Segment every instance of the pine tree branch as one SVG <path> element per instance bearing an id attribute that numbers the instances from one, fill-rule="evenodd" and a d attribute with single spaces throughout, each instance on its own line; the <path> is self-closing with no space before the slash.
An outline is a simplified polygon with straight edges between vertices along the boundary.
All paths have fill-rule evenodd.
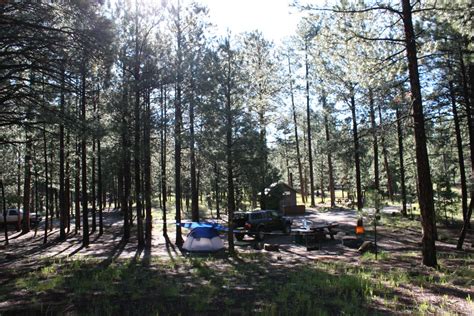
<path id="1" fill-rule="evenodd" d="M 347 9 L 325 8 L 318 8 L 312 5 L 302 5 L 294 4 L 294 6 L 299 7 L 301 10 L 318 11 L 337 13 L 350 14 L 357 14 L 369 12 L 374 11 L 387 11 L 398 15 L 401 17 L 403 16 L 402 12 L 391 7 L 392 6 L 384 5 L 378 5 L 366 8 L 358 9 Z"/>

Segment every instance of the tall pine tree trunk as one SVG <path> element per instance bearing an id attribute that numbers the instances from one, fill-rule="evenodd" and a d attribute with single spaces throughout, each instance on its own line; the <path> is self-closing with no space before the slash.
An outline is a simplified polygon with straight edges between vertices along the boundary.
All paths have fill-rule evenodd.
<path id="1" fill-rule="evenodd" d="M 64 195 L 65 199 L 66 225 L 66 231 L 68 235 L 70 233 L 71 211 L 71 190 L 70 167 L 70 132 L 68 129 L 67 133 L 66 140 L 65 169 L 65 191 Z"/>
<path id="2" fill-rule="evenodd" d="M 89 244 L 89 234 L 88 211 L 87 172 L 87 163 L 86 128 L 86 78 L 85 61 L 84 63 L 82 71 L 81 104 L 81 121 L 83 125 L 82 135 L 81 142 L 81 161 L 82 191 L 82 200 L 83 230 L 82 243 L 83 247 L 87 247 Z"/>
<path id="3" fill-rule="evenodd" d="M 325 203 L 325 194 L 324 177 L 324 159 L 321 159 L 320 162 L 321 162 L 320 167 L 320 179 L 321 197 L 321 203 Z"/>
<path id="4" fill-rule="evenodd" d="M 414 124 L 415 144 L 417 167 L 419 196 L 418 197 L 422 219 L 423 232 L 422 239 L 422 246 L 423 264 L 427 266 L 433 267 L 437 266 L 437 261 L 435 241 L 435 212 L 433 200 L 433 191 L 427 147 L 427 143 L 421 92 L 418 67 L 416 41 L 412 19 L 412 8 L 409 0 L 402 0 L 403 19 L 405 34 L 405 41 L 411 90 L 413 119 Z"/>
<path id="5" fill-rule="evenodd" d="M 177 100 L 175 100 L 175 128 L 174 126 L 175 134 L 175 205 L 176 211 L 175 218 L 178 225 L 181 222 L 181 195 L 182 197 L 181 188 L 181 127 L 182 121 L 180 100 L 181 96 L 181 89 L 178 84 L 177 93 Z M 181 232 L 181 228 L 179 225 L 176 228 L 176 238 L 175 243 L 180 247 L 184 242 L 182 238 Z"/>
<path id="6" fill-rule="evenodd" d="M 0 179 L 0 184 L 2 196 L 2 209 L 4 224 L 4 229 L 5 245 L 9 245 L 8 234 L 7 215 L 6 203 L 3 179 Z"/>
<path id="7" fill-rule="evenodd" d="M 50 141 L 49 146 L 50 150 L 49 151 L 50 170 L 49 177 L 50 181 L 49 184 L 50 184 L 49 188 L 50 196 L 49 194 L 50 200 L 50 216 L 49 231 L 51 232 L 53 229 L 53 222 L 55 211 L 55 189 L 53 188 L 54 176 L 54 154 L 55 150 L 54 149 L 53 143 L 54 142 Z"/>
<path id="8" fill-rule="evenodd" d="M 228 215 L 229 231 L 228 236 L 229 248 L 229 252 L 232 253 L 234 252 L 233 225 L 233 218 L 235 209 L 234 184 L 233 165 L 232 142 L 232 129 L 233 123 L 231 111 L 230 91 L 228 91 L 227 99 L 226 104 L 226 145 L 227 179 L 227 203 Z"/>
<path id="9" fill-rule="evenodd" d="M 225 90 L 225 117 L 226 143 L 225 147 L 227 176 L 227 199 L 228 221 L 229 232 L 228 233 L 229 254 L 234 254 L 235 250 L 234 247 L 233 224 L 233 220 L 235 208 L 235 190 L 234 185 L 233 162 L 233 140 L 232 136 L 233 128 L 233 124 L 232 107 L 231 96 L 233 88 L 232 85 L 232 60 L 229 39 L 226 42 L 227 55 L 228 53 L 227 59 Z"/>
<path id="10" fill-rule="evenodd" d="M 38 161 L 36 153 L 36 151 L 33 147 L 34 175 L 34 193 L 33 200 L 31 204 L 33 209 L 35 213 L 35 219 L 36 223 L 34 228 L 34 237 L 36 237 L 38 229 L 39 223 L 37 222 L 38 216 L 39 211 L 40 213 L 39 202 L 39 193 L 38 186 L 39 178 L 38 165 Z"/>
<path id="11" fill-rule="evenodd" d="M 76 145 L 75 172 L 75 234 L 77 234 L 81 227 L 80 206 L 80 152 L 80 148 L 79 143 L 77 137 L 76 138 Z"/>
<path id="12" fill-rule="evenodd" d="M 462 50 L 460 48 L 460 60 L 463 96 L 465 101 L 466 107 L 466 111 L 468 126 L 469 137 L 469 141 L 471 164 L 471 177 L 470 175 L 471 183 L 474 179 L 474 117 L 473 119 L 474 112 L 472 107 L 471 98 L 474 103 L 474 66 L 470 65 L 469 69 L 469 73 L 471 88 L 469 92 L 468 77 L 466 71 Z M 470 220 L 472 215 L 474 200 L 474 190 L 471 186 L 470 195 L 471 200 L 470 202 L 467 213 L 463 222 L 463 226 L 461 230 L 457 245 L 457 249 L 462 249 L 462 248 L 467 231 L 470 227 Z"/>
<path id="13" fill-rule="evenodd" d="M 350 96 L 351 104 L 351 109 L 353 128 L 353 133 L 354 153 L 354 157 L 356 176 L 356 188 L 357 206 L 358 210 L 361 210 L 363 206 L 362 195 L 361 177 L 360 164 L 360 150 L 358 134 L 358 127 L 357 123 L 356 110 L 354 93 L 354 89 L 351 87 L 351 98 Z"/>
<path id="14" fill-rule="evenodd" d="M 140 60 L 139 37 L 138 30 L 139 26 L 138 19 L 138 1 L 136 1 L 135 24 L 135 45 L 134 78 L 134 91 L 135 95 L 134 110 L 134 116 L 135 122 L 134 127 L 134 159 L 135 193 L 135 197 L 137 221 L 137 232 L 138 246 L 141 247 L 145 245 L 143 228 L 142 199 L 142 188 L 140 174 L 141 176 L 140 165 L 141 161 L 140 148 L 141 143 L 140 134 L 140 86 Z"/>
<path id="15" fill-rule="evenodd" d="M 98 167 L 97 182 L 98 189 L 97 192 L 98 197 L 99 217 L 99 235 L 103 235 L 103 209 L 105 202 L 103 189 L 102 174 L 102 167 L 101 144 L 101 135 L 97 140 L 97 161 Z M 95 111 L 97 118 L 97 125 L 100 126 L 100 116 L 99 109 L 96 108 Z M 100 102 L 100 94 L 99 96 L 100 91 L 98 89 L 97 96 L 97 102 Z"/>
<path id="16" fill-rule="evenodd" d="M 96 153 L 97 147 L 97 140 L 95 134 L 92 138 L 92 150 L 91 173 L 91 191 L 92 195 L 91 199 L 92 205 L 92 232 L 95 232 L 97 229 L 97 192 L 96 188 L 97 184 L 97 168 L 96 159 L 97 151 Z M 93 104 L 94 121 L 94 125 L 98 123 L 96 119 L 97 117 L 97 103 L 100 97 L 94 93 Z"/>
<path id="17" fill-rule="evenodd" d="M 130 207 L 130 203 L 131 169 L 130 157 L 129 148 L 129 135 L 128 131 L 124 131 L 122 135 L 123 150 L 122 157 L 122 161 L 123 191 L 121 203 L 124 219 L 124 232 L 123 239 L 127 241 L 130 237 L 131 223 L 131 215 L 132 211 Z M 123 118 L 124 129 L 127 130 L 127 122 L 125 118 Z"/>
<path id="18" fill-rule="evenodd" d="M 91 211 L 92 219 L 92 223 L 91 231 L 95 233 L 97 226 L 96 209 L 97 205 L 96 204 L 97 200 L 96 187 L 96 141 L 95 136 L 93 136 L 92 143 L 92 151 L 91 172 L 91 192 L 92 196 L 91 197 L 92 207 Z M 94 103 L 94 114 L 96 110 L 95 100 Z"/>
<path id="19" fill-rule="evenodd" d="M 264 113 L 261 111 L 259 111 L 258 116 L 259 127 L 260 131 L 259 130 L 260 158 L 260 177 L 261 175 L 260 184 L 260 205 L 261 209 L 267 209 L 265 194 L 266 183 L 267 163 L 268 157 L 266 147 L 266 130 L 265 126 Z M 260 102 L 262 102 L 261 95 L 260 96 Z M 239 205 L 237 205 L 237 209 L 240 209 Z"/>
<path id="20" fill-rule="evenodd" d="M 308 49 L 308 44 L 306 39 L 305 44 L 305 68 L 306 90 L 306 100 L 307 128 L 308 150 L 309 169 L 310 181 L 310 192 L 311 202 L 310 206 L 313 207 L 315 206 L 314 189 L 314 180 L 313 161 L 311 129 L 311 116 L 310 105 L 309 84 L 310 86 L 309 79 L 309 72 Z"/>
<path id="21" fill-rule="evenodd" d="M 379 121 L 381 128 L 382 126 L 381 135 L 381 140 L 382 152 L 384 160 L 384 167 L 386 172 L 387 178 L 387 188 L 390 200 L 393 202 L 394 195 L 393 188 L 393 179 L 389 164 L 388 156 L 388 152 L 385 141 L 385 134 L 383 128 L 383 124 L 381 107 L 380 102 L 378 106 Z"/>
<path id="22" fill-rule="evenodd" d="M 168 244 L 169 238 L 167 232 L 167 192 L 166 169 L 166 145 L 167 137 L 166 133 L 167 129 L 167 123 L 166 119 L 167 115 L 166 102 L 166 91 L 162 84 L 160 89 L 161 119 L 160 137 L 161 157 L 161 182 L 162 204 L 162 209 L 163 231 L 163 236 Z"/>
<path id="23" fill-rule="evenodd" d="M 397 107 L 396 112 L 397 127 L 398 145 L 399 160 L 400 170 L 401 196 L 402 200 L 402 210 L 401 212 L 403 216 L 407 216 L 407 201 L 406 186 L 405 177 L 404 154 L 403 140 L 402 119 L 400 111 Z"/>
<path id="24" fill-rule="evenodd" d="M 59 150 L 59 180 L 60 218 L 60 233 L 59 240 L 66 240 L 66 230 L 65 232 L 66 224 L 66 208 L 65 185 L 65 159 L 64 130 L 65 106 L 65 97 L 64 93 L 65 77 L 64 63 L 61 66 L 61 80 L 60 103 L 60 114 L 61 114 L 59 130 L 59 143 L 60 141 Z"/>
<path id="25" fill-rule="evenodd" d="M 331 140 L 329 126 L 329 109 L 327 105 L 327 101 L 325 92 L 323 90 L 322 100 L 323 104 L 324 118 L 325 131 L 327 156 L 328 169 L 329 183 L 330 198 L 331 202 L 331 207 L 335 207 L 336 203 L 335 194 L 335 190 L 333 170 L 332 155 L 330 148 L 328 148 Z"/>
<path id="26" fill-rule="evenodd" d="M 456 144 L 457 148 L 459 169 L 461 185 L 461 196 L 462 208 L 463 220 L 465 222 L 468 211 L 468 205 L 467 186 L 465 170 L 462 139 L 460 126 L 457 107 L 456 100 L 453 83 L 452 81 L 449 81 L 449 88 L 452 108 L 453 114 L 453 119 L 455 127 Z"/>
<path id="27" fill-rule="evenodd" d="M 21 187 L 22 166 L 21 165 L 21 153 L 20 149 L 18 149 L 17 154 L 17 209 L 20 210 L 21 206 L 21 200 L 20 198 L 22 194 Z M 19 231 L 21 226 L 21 216 L 19 212 L 18 211 L 18 216 L 16 226 L 17 231 Z"/>
<path id="28" fill-rule="evenodd" d="M 146 94 L 145 107 L 146 107 L 145 111 L 144 142 L 145 153 L 144 154 L 144 181 L 145 209 L 146 210 L 145 214 L 146 218 L 145 229 L 145 240 L 147 248 L 151 248 L 152 242 L 152 217 L 151 194 L 151 150 L 150 146 L 151 120 L 150 97 L 151 91 L 147 91 Z"/>
<path id="29" fill-rule="evenodd" d="M 47 145 L 46 134 L 46 130 L 44 126 L 43 131 L 43 151 L 44 159 L 45 181 L 45 201 L 46 207 L 45 222 L 45 226 L 43 243 L 45 244 L 47 243 L 48 235 L 49 216 L 50 212 L 49 206 L 49 181 L 48 164 Z"/>
<path id="30" fill-rule="evenodd" d="M 371 129 L 373 141 L 373 155 L 374 177 L 374 187 L 377 193 L 380 192 L 379 178 L 379 174 L 378 151 L 378 146 L 377 133 L 375 117 L 374 101 L 372 89 L 369 89 L 369 101 L 370 109 Z"/>
<path id="31" fill-rule="evenodd" d="M 299 179 L 300 189 L 303 202 L 306 203 L 306 196 L 303 178 L 303 174 L 300 149 L 298 131 L 297 119 L 295 103 L 294 99 L 293 86 L 292 73 L 290 59 L 288 56 L 288 62 L 290 82 L 290 91 L 292 110 L 293 121 L 294 127 L 296 147 L 297 159 Z"/>
<path id="32" fill-rule="evenodd" d="M 191 193 L 191 206 L 192 222 L 199 222 L 199 215 L 198 194 L 196 174 L 195 137 L 195 132 L 194 119 L 195 113 L 194 106 L 194 100 L 192 99 L 189 105 L 190 135 L 190 171 Z M 193 88 L 191 88 L 191 93 L 194 93 Z"/>
<path id="33" fill-rule="evenodd" d="M 23 207 L 22 233 L 23 234 L 27 234 L 30 230 L 30 218 L 31 200 L 30 202 L 31 196 L 31 167 L 32 163 L 31 156 L 31 152 L 32 142 L 27 131 L 26 140 L 25 152 L 24 165 L 24 172 Z"/>
<path id="34" fill-rule="evenodd" d="M 97 141 L 98 168 L 98 185 L 99 207 L 99 234 L 102 235 L 103 233 L 103 211 L 104 203 L 105 201 L 103 197 L 104 193 L 103 191 L 102 172 L 102 168 L 101 145 L 101 141 L 99 138 Z"/>
<path id="35" fill-rule="evenodd" d="M 179 225 L 181 221 L 181 200 L 182 196 L 181 179 L 181 142 L 182 134 L 181 136 L 182 120 L 182 90 L 183 73 L 182 66 L 183 62 L 182 49 L 182 35 L 180 13 L 181 8 L 178 1 L 177 18 L 176 24 L 177 28 L 177 76 L 175 106 L 175 123 L 174 127 L 175 135 L 175 188 L 175 202 L 176 214 L 175 218 L 177 223 L 175 244 L 181 247 L 184 242 L 181 233 L 181 226 Z"/>
<path id="36" fill-rule="evenodd" d="M 216 211 L 216 215 L 217 219 L 220 219 L 220 202 L 219 204 L 220 199 L 219 176 L 219 170 L 217 161 L 218 160 L 214 161 L 214 171 L 215 177 L 214 181 L 215 199 Z"/>

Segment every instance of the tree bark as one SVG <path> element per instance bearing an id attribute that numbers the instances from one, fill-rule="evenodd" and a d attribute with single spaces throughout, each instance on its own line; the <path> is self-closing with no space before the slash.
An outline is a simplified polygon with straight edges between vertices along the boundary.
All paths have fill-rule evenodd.
<path id="1" fill-rule="evenodd" d="M 369 101 L 370 109 L 371 129 L 373 141 L 373 155 L 374 177 L 374 188 L 378 194 L 380 192 L 379 177 L 379 173 L 378 150 L 377 130 L 376 126 L 375 115 L 374 102 L 373 93 L 372 89 L 369 89 Z"/>
<path id="2" fill-rule="evenodd" d="M 382 150 L 384 161 L 384 167 L 386 172 L 387 178 L 387 189 L 389 196 L 389 197 L 392 202 L 394 198 L 393 185 L 393 179 L 389 164 L 387 147 L 385 141 L 385 134 L 383 128 L 383 124 L 381 106 L 382 105 L 378 104 L 379 124 L 380 122 L 381 130 L 381 142 Z"/>
<path id="3" fill-rule="evenodd" d="M 127 241 L 130 237 L 130 228 L 132 224 L 132 220 L 131 216 L 132 212 L 130 205 L 131 168 L 130 155 L 130 141 L 129 124 L 130 122 L 128 108 L 128 92 L 127 83 L 123 82 L 123 89 L 122 101 L 121 136 L 122 149 L 121 158 L 121 174 L 123 187 L 120 187 L 121 193 L 121 208 L 124 218 L 124 225 L 123 240 Z M 125 81 L 127 70 L 124 63 L 122 71 L 122 75 Z"/>
<path id="4" fill-rule="evenodd" d="M 60 116 L 59 135 L 59 180 L 60 218 L 60 231 L 59 240 L 66 240 L 66 213 L 65 180 L 65 158 L 64 129 L 64 125 L 63 121 L 65 116 L 65 96 L 64 94 L 65 76 L 64 63 L 61 66 L 61 80 L 60 103 L 60 110 L 61 118 Z"/>
<path id="5" fill-rule="evenodd" d="M 44 156 L 45 178 L 45 201 L 46 207 L 45 222 L 45 226 L 43 243 L 46 244 L 47 242 L 48 237 L 49 213 L 50 213 L 49 206 L 49 183 L 48 162 L 46 134 L 46 130 L 44 126 L 43 131 L 43 152 Z"/>
<path id="6" fill-rule="evenodd" d="M 140 72 L 138 44 L 138 21 L 136 21 L 136 30 L 135 67 L 134 71 L 135 87 L 135 94 L 134 117 L 135 121 L 134 156 L 134 164 L 135 186 L 135 197 L 137 220 L 137 238 L 139 247 L 143 247 L 145 244 L 143 228 L 142 205 L 142 196 L 140 173 L 140 101 L 140 90 L 139 86 L 140 76 Z"/>
<path id="7" fill-rule="evenodd" d="M 474 120 L 472 116 L 474 113 L 473 109 L 471 107 L 472 105 L 470 97 L 474 100 L 474 66 L 470 64 L 469 70 L 470 74 L 469 74 L 471 86 L 471 90 L 469 92 L 468 80 L 466 72 L 466 68 L 464 63 L 464 59 L 462 54 L 462 50 L 460 50 L 460 58 L 461 74 L 463 90 L 463 96 L 465 101 L 466 107 L 466 111 L 468 126 L 469 137 L 469 141 L 471 164 L 471 171 L 470 182 L 472 183 L 474 180 Z M 467 230 L 470 228 L 470 221 L 472 214 L 473 205 L 474 201 L 474 190 L 471 186 L 470 195 L 471 200 L 470 202 L 467 214 L 463 222 L 463 226 L 461 230 L 457 245 L 457 249 L 462 249 Z"/>
<path id="8" fill-rule="evenodd" d="M 232 120 L 230 100 L 230 93 L 227 99 L 227 114 L 226 123 L 227 127 L 226 136 L 226 150 L 227 172 L 227 202 L 228 214 L 229 232 L 228 236 L 229 248 L 230 253 L 234 253 L 233 227 L 233 219 L 235 207 L 234 186 L 233 164 L 232 145 Z"/>
<path id="9" fill-rule="evenodd" d="M 20 210 L 21 206 L 21 200 L 20 198 L 22 194 L 21 189 L 21 176 L 22 174 L 21 169 L 22 171 L 21 164 L 21 153 L 19 149 L 18 148 L 17 165 L 17 209 Z M 18 219 L 16 224 L 16 228 L 18 232 L 19 231 L 21 226 L 21 217 L 19 211 L 18 214 Z"/>
<path id="10" fill-rule="evenodd" d="M 360 163 L 360 150 L 358 134 L 358 127 L 357 123 L 356 110 L 354 93 L 354 89 L 351 87 L 351 107 L 350 105 L 352 115 L 353 131 L 354 153 L 354 157 L 356 176 L 356 184 L 357 206 L 358 210 L 362 210 L 363 205 L 362 196 L 361 178 Z"/>
<path id="11" fill-rule="evenodd" d="M 219 203 L 220 199 L 219 194 L 220 194 L 219 183 L 219 170 L 217 161 L 218 160 L 214 161 L 214 172 L 215 176 L 214 183 L 215 196 L 216 210 L 216 215 L 217 219 L 220 219 L 220 207 Z"/>
<path id="12" fill-rule="evenodd" d="M 190 135 L 190 171 L 191 193 L 191 206 L 192 222 L 199 222 L 199 214 L 198 195 L 196 175 L 196 168 L 195 145 L 195 141 L 194 118 L 194 100 L 192 99 L 189 105 Z M 190 89 L 193 90 L 193 88 Z M 190 92 L 193 93 L 193 91 Z"/>
<path id="13" fill-rule="evenodd" d="M 54 176 L 54 167 L 55 163 L 54 158 L 55 154 L 55 150 L 52 139 L 49 143 L 49 159 L 50 163 L 49 167 L 50 167 L 49 177 L 50 181 L 49 180 L 50 188 L 49 186 L 50 196 L 50 216 L 49 231 L 52 232 L 53 228 L 53 224 L 54 216 L 56 211 L 55 194 L 55 188 L 53 188 Z"/>
<path id="14" fill-rule="evenodd" d="M 140 58 L 141 52 L 139 40 L 139 31 L 138 10 L 138 1 L 135 1 L 135 22 L 134 26 L 135 36 L 134 41 L 135 43 L 133 77 L 134 81 L 134 142 L 133 147 L 134 169 L 134 182 L 136 211 L 137 225 L 137 235 L 138 247 L 142 247 L 145 246 L 143 219 L 142 191 L 141 174 L 141 158 L 140 147 L 141 143 L 140 134 L 140 114 L 141 110 L 140 105 L 140 82 L 141 78 L 140 67 Z"/>
<path id="15" fill-rule="evenodd" d="M 426 137 L 424 117 L 418 67 L 416 41 L 412 19 L 412 8 L 409 0 L 402 0 L 403 19 L 405 34 L 405 41 L 411 90 L 415 140 L 415 148 L 417 164 L 419 199 L 423 230 L 422 239 L 422 246 L 423 264 L 432 267 L 437 267 L 437 261 L 435 241 L 435 213 L 433 199 L 433 190 L 431 178 L 429 160 L 426 143 Z"/>
<path id="16" fill-rule="evenodd" d="M 176 230 L 176 237 L 175 242 L 178 247 L 182 246 L 184 242 L 181 232 L 181 200 L 182 196 L 181 181 L 181 145 L 182 111 L 182 94 L 181 87 L 183 74 L 182 73 L 182 65 L 183 61 L 182 50 L 182 35 L 180 13 L 181 8 L 178 1 L 177 18 L 176 24 L 177 28 L 177 75 L 175 109 L 175 125 L 174 127 L 175 135 L 175 199 L 176 215 L 175 217 L 177 225 Z"/>
<path id="17" fill-rule="evenodd" d="M 66 138 L 66 143 L 65 166 L 65 191 L 64 195 L 65 199 L 66 231 L 68 235 L 70 233 L 71 211 L 71 190 L 70 167 L 70 134 L 69 130 L 68 130 Z"/>
<path id="18" fill-rule="evenodd" d="M 96 180 L 96 140 L 94 135 L 92 138 L 92 149 L 91 170 L 91 194 L 92 194 L 91 198 L 92 206 L 91 212 L 92 220 L 91 231 L 93 234 L 96 230 L 97 226 L 96 207 L 97 207 Z M 95 102 L 94 100 L 94 114 L 96 110 Z"/>
<path id="19" fill-rule="evenodd" d="M 288 63 L 290 82 L 290 92 L 292 108 L 292 111 L 294 127 L 296 147 L 297 157 L 298 168 L 300 187 L 303 203 L 307 202 L 306 201 L 306 195 L 304 186 L 303 175 L 302 165 L 301 160 L 301 156 L 299 142 L 298 130 L 296 110 L 294 98 L 293 87 L 292 74 L 290 58 L 288 56 Z"/>
<path id="20" fill-rule="evenodd" d="M 4 222 L 4 231 L 5 241 L 5 245 L 9 245 L 8 234 L 7 215 L 6 204 L 5 193 L 4 188 L 4 184 L 3 179 L 0 179 L 0 184 L 2 195 L 2 210 Z"/>
<path id="21" fill-rule="evenodd" d="M 463 220 L 465 222 L 468 211 L 468 207 L 467 184 L 466 180 L 464 160 L 462 139 L 457 107 L 456 100 L 453 83 L 452 81 L 448 81 L 452 108 L 453 114 L 453 119 L 455 127 L 456 144 L 457 148 L 459 169 L 461 185 L 461 196 L 462 208 Z"/>
<path id="22" fill-rule="evenodd" d="M 308 150 L 309 169 L 310 183 L 310 192 L 311 202 L 310 206 L 313 207 L 315 206 L 314 189 L 314 182 L 313 159 L 312 147 L 311 128 L 311 117 L 310 104 L 309 87 L 310 83 L 309 82 L 309 73 L 308 50 L 308 44 L 306 39 L 305 44 L 305 68 L 306 90 L 306 101 L 307 123 L 307 128 Z"/>
<path id="23" fill-rule="evenodd" d="M 324 115 L 325 135 L 326 139 L 327 161 L 328 165 L 329 187 L 330 195 L 331 207 L 336 207 L 335 190 L 333 170 L 332 155 L 330 148 L 328 148 L 331 140 L 331 137 L 329 127 L 329 109 L 327 103 L 325 92 L 323 92 L 322 98 Z"/>
<path id="24" fill-rule="evenodd" d="M 325 203 L 325 198 L 324 173 L 324 159 L 321 159 L 320 162 L 320 179 L 321 197 L 321 203 Z"/>
<path id="25" fill-rule="evenodd" d="M 166 143 L 167 137 L 166 133 L 167 127 L 167 122 L 166 118 L 167 114 L 166 103 L 166 91 L 162 84 L 161 87 L 160 95 L 161 113 L 161 127 L 160 131 L 161 163 L 161 181 L 162 203 L 162 209 L 163 231 L 163 235 L 167 243 L 169 239 L 167 232 L 167 192 L 166 169 Z"/>
<path id="26" fill-rule="evenodd" d="M 132 222 L 131 213 L 132 215 L 132 210 L 130 206 L 130 202 L 131 170 L 131 165 L 129 149 L 129 133 L 125 132 L 123 143 L 124 143 L 124 152 L 122 157 L 123 169 L 123 199 L 121 202 L 123 211 L 124 219 L 124 240 L 128 240 L 130 237 L 130 233 Z"/>
<path id="27" fill-rule="evenodd" d="M 31 203 L 30 199 L 31 189 L 31 163 L 32 165 L 31 156 L 31 147 L 32 145 L 30 137 L 27 132 L 26 138 L 25 155 L 24 162 L 25 160 L 24 173 L 24 180 L 23 211 L 22 230 L 22 234 L 27 234 L 30 230 L 30 213 Z"/>
<path id="28" fill-rule="evenodd" d="M 260 110 L 258 114 L 259 120 L 258 119 L 259 125 L 260 132 L 259 130 L 260 155 L 260 173 L 261 177 L 260 192 L 260 205 L 261 209 L 267 209 L 266 203 L 265 192 L 266 185 L 267 161 L 268 158 L 266 146 L 266 130 L 265 126 L 264 113 Z M 237 204 L 236 208 L 239 209 L 240 205 Z M 261 95 L 260 96 L 260 102 L 262 102 Z"/>
<path id="29" fill-rule="evenodd" d="M 99 215 L 99 235 L 103 235 L 103 209 L 105 202 L 103 189 L 102 174 L 102 167 L 101 144 L 101 135 L 97 140 L 97 158 L 98 170 L 97 181 L 98 189 L 97 193 L 98 197 Z M 97 121 L 97 125 L 100 126 L 100 114 L 98 109 L 96 109 Z M 101 101 L 100 100 L 99 90 L 97 93 L 97 102 Z"/>
<path id="30" fill-rule="evenodd" d="M 101 141 L 99 138 L 97 141 L 98 168 L 98 185 L 99 207 L 99 235 L 103 235 L 103 208 L 104 204 L 103 193 L 102 170 L 101 145 Z"/>
<path id="31" fill-rule="evenodd" d="M 226 99 L 225 106 L 226 132 L 226 158 L 227 180 L 227 199 L 228 221 L 229 228 L 228 237 L 229 250 L 230 254 L 234 254 L 235 250 L 234 247 L 233 224 L 233 219 L 235 208 L 235 196 L 233 166 L 233 141 L 232 137 L 233 127 L 232 102 L 231 103 L 232 83 L 232 60 L 229 40 L 227 40 L 226 45 L 228 55 L 227 58 L 226 81 L 225 86 L 226 87 L 225 94 Z"/>
<path id="32" fill-rule="evenodd" d="M 97 196 L 96 185 L 97 181 L 96 174 L 96 158 L 95 160 L 96 154 L 96 138 L 94 134 L 92 137 L 92 150 L 91 173 L 91 195 L 92 208 L 91 212 L 92 218 L 92 225 L 91 230 L 93 234 L 97 229 Z M 96 123 L 95 118 L 97 111 L 97 102 L 95 94 L 93 100 L 93 109 L 94 123 Z"/>
<path id="33" fill-rule="evenodd" d="M 146 245 L 150 250 L 152 243 L 152 217 L 151 194 L 151 151 L 150 146 L 151 120 L 150 99 L 150 95 L 151 91 L 147 91 L 146 93 L 145 108 L 145 122 L 144 145 L 145 151 L 144 158 L 144 181 L 145 183 L 144 188 L 146 217 L 145 230 L 145 241 Z"/>
<path id="34" fill-rule="evenodd" d="M 407 206 L 406 185 L 405 178 L 404 155 L 403 138 L 402 123 L 402 119 L 401 114 L 398 108 L 396 109 L 397 129 L 398 143 L 398 147 L 400 170 L 401 193 L 402 203 L 402 210 L 401 212 L 403 216 L 407 216 Z"/>
<path id="35" fill-rule="evenodd" d="M 87 180 L 87 150 L 86 141 L 87 143 L 86 134 L 87 133 L 86 126 L 86 74 L 85 65 L 83 65 L 82 75 L 81 100 L 81 119 L 83 126 L 81 142 L 81 163 L 82 171 L 81 169 L 82 183 L 82 193 L 83 229 L 82 243 L 83 247 L 87 247 L 89 244 L 89 234 L 88 211 L 88 203 Z"/>
<path id="36" fill-rule="evenodd" d="M 77 137 L 76 138 L 76 145 L 75 174 L 75 234 L 77 234 L 81 227 L 80 206 L 80 167 L 81 169 L 80 162 L 80 148 L 79 143 Z"/>

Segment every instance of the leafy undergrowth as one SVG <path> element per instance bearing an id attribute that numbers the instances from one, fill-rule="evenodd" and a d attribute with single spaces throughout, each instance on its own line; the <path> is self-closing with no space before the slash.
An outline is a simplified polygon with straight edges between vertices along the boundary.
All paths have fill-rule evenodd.
<path id="1" fill-rule="evenodd" d="M 399 258 L 384 253 L 376 260 L 368 254 L 356 264 L 333 261 L 315 261 L 304 264 L 279 260 L 266 253 L 243 253 L 233 257 L 177 257 L 170 261 L 154 257 L 137 261 L 132 259 L 112 261 L 82 258 L 46 260 L 36 263 L 34 269 L 14 276 L 0 286 L 0 302 L 28 302 L 9 306 L 9 312 L 2 312 L 6 305 L 0 308 L 0 314 L 15 314 L 21 311 L 32 313 L 66 313 L 84 315 L 106 315 L 127 314 L 134 315 L 177 314 L 227 314 L 304 315 L 362 314 L 413 313 L 460 314 L 472 308 L 473 265 L 474 259 L 471 255 L 441 255 L 441 268 L 437 270 L 427 270 L 418 266 L 412 269 L 390 268 L 390 261 L 417 259 L 414 254 L 409 253 Z M 428 295 L 443 289 L 445 294 L 436 296 Z M 453 298 L 460 300 L 465 306 L 453 303 Z"/>

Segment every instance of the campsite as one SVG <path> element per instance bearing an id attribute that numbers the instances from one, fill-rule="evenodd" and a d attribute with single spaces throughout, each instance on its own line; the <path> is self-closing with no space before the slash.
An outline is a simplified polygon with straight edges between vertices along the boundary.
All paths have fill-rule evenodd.
<path id="1" fill-rule="evenodd" d="M 472 1 L 398 0 L 107 0 L 53 1 L 0 0 L 0 315 L 474 315 L 474 241 L 472 215 L 474 208 L 474 49 Z"/>
<path id="2" fill-rule="evenodd" d="M 427 269 L 419 265 L 419 221 L 392 215 L 393 208 L 388 208 L 388 213 L 382 212 L 378 230 L 378 259 L 373 252 L 360 253 L 356 249 L 342 244 L 342 233 L 333 240 L 328 236 L 317 249 L 308 250 L 305 244 L 295 242 L 294 237 L 281 234 L 265 236 L 264 245 L 278 246 L 269 251 L 255 246 L 257 242 L 248 236 L 235 245 L 239 255 L 229 256 L 226 249 L 210 253 L 189 253 L 167 243 L 160 233 L 160 221 L 155 219 L 153 246 L 149 250 L 137 248 L 134 237 L 126 244 L 120 237 L 120 213 L 116 210 L 105 211 L 105 234 L 87 248 L 82 248 L 80 238 L 69 238 L 66 243 L 58 242 L 43 246 L 41 236 L 34 237 L 33 233 L 13 239 L 8 249 L 4 247 L 0 248 L 4 256 L 0 261 L 1 305 L 2 314 L 79 314 L 114 315 L 118 313 L 135 315 L 152 314 L 214 314 L 223 310 L 233 314 L 310 314 L 319 313 L 340 314 L 422 314 L 441 313 L 469 315 L 473 309 L 472 296 L 472 266 L 474 262 L 472 251 L 466 253 L 455 249 L 455 230 L 440 227 L 439 255 L 442 269 Z M 337 222 L 345 238 L 354 237 L 358 214 L 348 209 L 325 210 L 319 207 L 307 210 L 306 220 L 316 222 Z M 372 224 L 367 220 L 365 239 L 373 240 Z M 51 238 L 59 232 L 54 229 Z"/>

